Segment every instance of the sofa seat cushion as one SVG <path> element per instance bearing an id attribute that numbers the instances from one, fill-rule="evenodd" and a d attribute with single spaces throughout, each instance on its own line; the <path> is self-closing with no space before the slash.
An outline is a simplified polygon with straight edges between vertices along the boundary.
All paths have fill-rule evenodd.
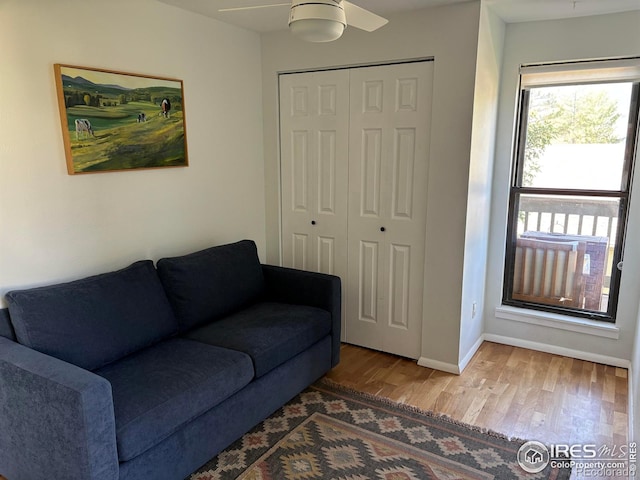
<path id="1" fill-rule="evenodd" d="M 186 331 L 222 317 L 258 301 L 264 290 L 264 278 L 255 243 L 249 239 L 231 244 L 218 246 L 179 257 L 164 258 L 158 261 L 157 266 L 159 275 L 176 314 L 180 327 L 180 331 Z"/>
<path id="2" fill-rule="evenodd" d="M 234 314 L 187 333 L 184 337 L 206 343 L 244 352 L 252 358 L 256 377 L 260 377 L 271 370 L 303 351 L 330 333 L 331 329 L 331 315 L 326 311 L 315 307 L 265 302 L 254 305 Z"/>
<path id="3" fill-rule="evenodd" d="M 123 269 L 66 283 L 24 290 L 12 291 L 6 294 L 11 318 L 18 341 L 33 349 L 89 370 L 94 370 L 171 336 L 177 332 L 178 324 L 153 264 L 150 260 L 136 262 Z"/>
<path id="4" fill-rule="evenodd" d="M 251 359 L 244 353 L 189 340 L 174 338 L 157 344 L 95 371 L 110 382 L 112 387 L 115 417 L 117 449 L 120 461 L 127 461 L 137 456 L 169 436 L 183 425 L 207 411 L 235 393 L 251 381 L 254 375 Z"/>

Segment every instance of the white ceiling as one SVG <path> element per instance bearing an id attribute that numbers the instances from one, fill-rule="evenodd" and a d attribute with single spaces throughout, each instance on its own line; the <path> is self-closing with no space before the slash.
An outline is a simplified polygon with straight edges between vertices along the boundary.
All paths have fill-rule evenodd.
<path id="1" fill-rule="evenodd" d="M 628 11 L 640 9 L 640 0 L 484 0 L 506 22 L 510 23 L 526 21 L 576 17 Z M 279 3 L 286 3 L 287 0 L 158 0 L 158 1 L 258 32 L 267 32 L 287 29 L 288 7 L 284 6 L 232 12 L 218 12 L 223 8 L 240 7 Z M 356 4 L 382 16 L 441 5 L 464 2 L 472 0 L 351 0 Z"/>
<path id="2" fill-rule="evenodd" d="M 514 23 L 526 21 L 531 21 L 578 17 L 622 12 L 636 10 L 640 10 L 640 0 L 484 0 L 506 23 Z"/>

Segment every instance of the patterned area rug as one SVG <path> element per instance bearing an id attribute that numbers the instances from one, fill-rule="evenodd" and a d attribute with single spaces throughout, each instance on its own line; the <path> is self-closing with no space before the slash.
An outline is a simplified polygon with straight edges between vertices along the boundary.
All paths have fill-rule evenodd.
<path id="1" fill-rule="evenodd" d="M 301 480 L 324 479 L 347 480 L 412 480 L 435 479 L 442 480 L 511 479 L 569 479 L 570 471 L 547 468 L 538 474 L 527 473 L 517 464 L 517 451 L 524 441 L 512 441 L 499 434 L 484 431 L 404 405 L 347 390 L 326 380 L 322 380 L 303 392 L 192 475 L 189 480 Z"/>

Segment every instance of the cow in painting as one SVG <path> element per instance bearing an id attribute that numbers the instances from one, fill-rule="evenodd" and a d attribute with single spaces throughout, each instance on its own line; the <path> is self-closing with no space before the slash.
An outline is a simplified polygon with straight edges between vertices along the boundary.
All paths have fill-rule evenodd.
<path id="1" fill-rule="evenodd" d="M 169 99 L 168 98 L 164 98 L 161 103 L 161 110 L 160 115 L 164 116 L 165 118 L 169 118 L 170 114 L 169 113 L 171 108 L 171 104 Z"/>
<path id="2" fill-rule="evenodd" d="M 95 136 L 90 121 L 87 119 L 76 119 L 75 122 L 76 140 L 82 137 Z"/>

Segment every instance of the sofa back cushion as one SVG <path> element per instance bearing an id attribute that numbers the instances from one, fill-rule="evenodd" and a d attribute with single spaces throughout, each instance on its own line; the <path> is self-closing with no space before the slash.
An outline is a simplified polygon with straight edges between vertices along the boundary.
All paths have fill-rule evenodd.
<path id="1" fill-rule="evenodd" d="M 0 335 L 9 339 L 13 341 L 16 341 L 15 333 L 10 319 L 8 309 L 4 308 L 0 310 Z"/>
<path id="2" fill-rule="evenodd" d="M 177 331 L 177 322 L 152 262 L 146 260 L 137 262 L 124 269 L 67 283 L 25 290 L 13 291 L 6 294 L 12 321 L 18 341 L 26 346 L 89 370 L 94 370 L 172 335 Z"/>
<path id="3" fill-rule="evenodd" d="M 186 331 L 209 322 L 257 301 L 264 289 L 264 278 L 255 243 L 249 240 L 244 240 L 236 243 L 214 247 L 179 257 L 160 259 L 157 264 L 158 273 L 177 316 L 181 331 Z"/>

